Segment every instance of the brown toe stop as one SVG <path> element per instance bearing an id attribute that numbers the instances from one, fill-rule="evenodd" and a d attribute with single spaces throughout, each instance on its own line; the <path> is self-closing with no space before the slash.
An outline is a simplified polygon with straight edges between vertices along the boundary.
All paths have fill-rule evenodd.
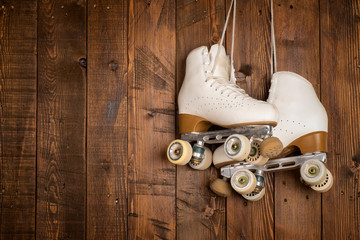
<path id="1" fill-rule="evenodd" d="M 210 189 L 219 196 L 223 197 L 227 197 L 231 195 L 232 189 L 229 183 L 222 179 L 218 179 L 220 178 L 216 179 L 210 184 Z"/>
<path id="2" fill-rule="evenodd" d="M 269 158 L 273 158 L 280 154 L 283 149 L 283 147 L 282 143 L 278 138 L 274 137 L 271 137 L 267 138 L 261 143 L 260 148 L 260 154 L 265 157 Z"/>

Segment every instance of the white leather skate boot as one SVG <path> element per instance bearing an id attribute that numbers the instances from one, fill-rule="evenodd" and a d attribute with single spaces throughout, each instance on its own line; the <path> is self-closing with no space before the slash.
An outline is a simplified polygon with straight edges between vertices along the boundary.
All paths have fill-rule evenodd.
<path id="1" fill-rule="evenodd" d="M 185 78 L 178 96 L 179 120 L 180 133 L 193 132 L 206 132 L 211 125 L 216 125 L 229 128 L 246 125 L 270 125 L 275 126 L 277 122 L 278 116 L 277 110 L 272 104 L 252 98 L 246 94 L 247 93 L 230 80 L 231 68 L 230 60 L 225 51 L 224 47 L 217 44 L 212 46 L 210 51 L 204 46 L 193 50 L 187 57 Z M 215 70 L 212 72 L 214 65 L 215 56 L 218 48 L 220 52 Z"/>
<path id="2" fill-rule="evenodd" d="M 279 112 L 279 120 L 278 124 L 273 130 L 273 135 L 279 138 L 285 148 L 288 147 L 295 146 L 299 148 L 302 154 L 314 152 L 327 152 L 327 141 L 328 121 L 327 114 L 325 109 L 319 100 L 315 92 L 311 83 L 301 76 L 292 72 L 278 72 L 273 75 L 269 92 L 268 102 L 275 105 Z"/>
<path id="3" fill-rule="evenodd" d="M 271 154 L 275 151 L 277 155 L 282 149 L 282 145 L 279 140 L 271 137 L 271 127 L 276 125 L 278 117 L 277 109 L 272 104 L 252 98 L 244 92 L 245 91 L 235 84 L 233 77 L 233 68 L 223 46 L 216 44 L 211 47 L 210 52 L 205 46 L 194 49 L 187 57 L 185 78 L 179 93 L 178 99 L 179 115 L 179 132 L 187 137 L 182 140 L 193 141 L 197 141 L 192 150 L 192 159 L 195 161 L 190 161 L 190 166 L 196 169 L 205 169 L 210 166 L 213 156 L 207 157 L 211 152 L 208 148 L 204 147 L 202 143 L 218 143 L 224 142 L 223 137 L 228 137 L 225 143 L 226 148 L 224 148 L 230 160 L 225 162 L 220 162 L 215 165 L 217 167 L 244 160 L 255 152 L 261 159 L 257 164 L 264 164 L 269 158 L 260 156 L 259 147 L 264 138 L 269 139 L 265 153 Z M 189 162 L 191 147 L 186 141 L 176 140 L 170 144 L 168 151 L 168 158 L 172 163 L 183 165 Z M 216 133 L 209 133 L 203 136 L 195 133 L 199 133 L 206 132 L 213 125 L 215 125 L 230 129 L 226 132 Z M 204 140 L 212 137 L 216 139 L 211 142 Z M 204 157 L 207 161 L 202 161 Z M 256 139 L 252 138 L 257 135 Z"/>

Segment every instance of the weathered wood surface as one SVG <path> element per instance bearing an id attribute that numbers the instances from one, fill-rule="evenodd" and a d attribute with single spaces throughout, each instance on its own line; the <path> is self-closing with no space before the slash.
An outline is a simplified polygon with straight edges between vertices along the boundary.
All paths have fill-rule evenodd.
<path id="1" fill-rule="evenodd" d="M 37 1 L 25 1 L 21 3 L 17 1 L 0 1 L 0 239 L 33 239 L 35 235 L 36 193 L 36 89 L 37 63 L 36 59 L 37 15 Z"/>
<path id="2" fill-rule="evenodd" d="M 87 239 L 127 239 L 127 143 L 127 120 L 127 88 L 128 84 L 127 77 L 127 12 L 128 8 L 127 1 L 88 1 L 88 24 L 87 97 L 87 204 Z"/>
<path id="3" fill-rule="evenodd" d="M 37 202 L 36 239 L 84 239 L 86 226 L 85 222 L 86 208 L 86 166 L 85 151 L 86 103 L 86 71 L 83 66 L 82 59 L 86 58 L 86 2 L 74 0 L 62 1 L 39 1 L 38 11 L 38 104 L 37 127 Z"/>
<path id="4" fill-rule="evenodd" d="M 0 1 L 0 239 L 268 239 L 360 239 L 359 190 L 359 82 L 360 2 L 335 0 L 305 1 L 274 0 L 274 14 L 278 63 L 278 70 L 289 70 L 300 74 L 312 82 L 329 115 L 329 151 L 327 164 L 335 179 L 333 189 L 322 195 L 307 188 L 299 182 L 299 171 L 270 174 L 266 175 L 266 196 L 260 202 L 248 202 L 235 193 L 227 199 L 217 197 L 208 189 L 209 182 L 219 174 L 214 167 L 204 171 L 195 171 L 187 166 L 175 166 L 166 161 L 166 147 L 177 135 L 177 94 L 184 78 L 186 57 L 191 50 L 204 45 L 209 47 L 220 39 L 230 0 L 114 1 L 78 0 Z M 251 77 L 251 81 L 241 84 L 254 97 L 265 101 L 270 84 L 270 2 L 266 0 L 238 1 L 234 57 L 235 70 Z M 230 19 L 225 45 L 230 54 L 232 24 Z"/>
<path id="5" fill-rule="evenodd" d="M 360 239 L 360 182 L 359 178 L 360 160 L 360 132 L 359 123 L 360 99 L 359 95 L 360 91 L 360 1 L 325 1 L 320 1 L 321 19 L 321 99 L 328 111 L 329 123 L 329 157 L 327 166 L 334 176 L 335 182 L 331 191 L 322 195 L 322 239 Z"/>
<path id="6" fill-rule="evenodd" d="M 128 124 L 128 239 L 174 239 L 176 235 L 175 182 L 176 173 L 175 168 L 166 158 L 166 151 L 168 143 L 175 137 L 175 49 L 175 0 L 149 1 L 133 0 L 129 4 L 128 56 L 129 60 L 128 73 Z"/>
<path id="7" fill-rule="evenodd" d="M 319 53 L 320 49 L 319 28 L 319 3 L 315 1 L 307 1 L 303 0 L 294 2 L 289 0 L 284 1 L 274 1 L 274 18 L 276 38 L 276 43 L 278 71 L 291 71 L 299 74 L 310 81 L 313 85 L 315 90 L 320 98 L 320 57 Z M 321 211 L 321 194 L 311 190 L 305 186 L 299 181 L 300 175 L 298 170 L 279 173 L 275 173 L 275 197 L 274 201 L 275 207 L 275 239 L 321 239 L 321 228 L 322 224 Z"/>

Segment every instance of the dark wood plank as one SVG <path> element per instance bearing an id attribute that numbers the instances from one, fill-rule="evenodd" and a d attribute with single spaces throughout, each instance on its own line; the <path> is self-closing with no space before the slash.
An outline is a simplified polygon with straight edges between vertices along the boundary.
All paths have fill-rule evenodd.
<path id="1" fill-rule="evenodd" d="M 177 185 L 176 189 L 177 195 L 177 239 L 226 239 L 226 222 L 225 199 L 217 197 L 209 188 L 210 181 L 218 175 L 218 170 L 213 167 L 204 171 L 199 171 L 192 169 L 188 166 L 177 166 Z M 217 43 L 220 39 L 225 18 L 225 1 L 206 0 L 194 1 L 182 1 L 177 1 L 177 58 L 176 62 L 177 72 L 176 76 L 177 88 L 178 93 L 185 75 L 185 64 L 187 55 L 194 49 L 201 46 L 206 46 L 210 47 L 211 44 Z"/>
<path id="2" fill-rule="evenodd" d="M 276 0 L 274 3 L 274 16 L 275 30 L 277 53 L 278 71 L 291 71 L 299 74 L 310 81 L 319 95 L 320 87 L 320 76 L 319 33 L 319 3 L 316 1 L 304 1 Z M 275 174 L 275 239 L 321 239 L 321 194 L 310 189 L 303 185 L 299 180 L 300 174 L 298 170 Z"/>
<path id="3" fill-rule="evenodd" d="M 127 14 L 128 10 L 127 1 L 107 0 L 109 1 L 88 1 L 88 8 L 88 90 L 87 94 L 88 104 L 87 141 L 87 239 L 127 239 L 127 142 L 127 63 Z"/>
<path id="4" fill-rule="evenodd" d="M 0 1 L 0 6 L 0 239 L 35 239 L 36 165 L 36 67 L 37 10 L 37 1 Z"/>
<path id="5" fill-rule="evenodd" d="M 129 2 L 129 48 L 128 97 L 129 105 L 128 112 L 129 116 L 128 147 L 128 239 L 175 239 L 176 230 L 175 201 L 175 167 L 166 159 L 166 150 L 168 145 L 174 137 L 175 133 L 174 125 L 175 73 L 175 1 L 146 1 L 134 0 Z"/>
<path id="6" fill-rule="evenodd" d="M 238 1 L 235 36 L 234 63 L 235 72 L 241 72 L 247 76 L 251 77 L 250 82 L 240 84 L 251 96 L 257 99 L 266 100 L 271 76 L 270 73 L 270 1 Z M 274 215 L 273 174 L 266 174 L 265 181 L 266 194 L 260 201 L 252 202 L 245 200 L 241 195 L 234 193 L 227 201 L 227 239 L 274 239 Z M 231 34 L 227 35 L 227 48 L 229 53 L 231 48 Z M 232 2 L 228 0 L 228 5 Z"/>
<path id="7" fill-rule="evenodd" d="M 334 184 L 331 190 L 322 196 L 322 233 L 323 239 L 360 239 L 360 182 L 359 178 L 360 154 L 360 135 L 359 124 L 360 104 L 359 100 L 360 86 L 360 30 L 359 26 L 360 14 L 360 1 L 329 1 L 321 0 L 320 4 L 321 28 L 321 98 L 328 112 L 329 122 L 329 133 L 328 140 L 329 144 L 328 161 L 327 165 L 334 177 Z"/>
<path id="8" fill-rule="evenodd" d="M 38 122 L 37 139 L 38 143 L 37 152 L 37 178 L 38 188 L 36 234 L 37 239 L 84 239 L 85 235 L 86 193 L 85 131 L 86 95 L 86 46 L 86 6 L 85 1 L 69 0 L 65 1 L 39 1 L 38 30 Z"/>

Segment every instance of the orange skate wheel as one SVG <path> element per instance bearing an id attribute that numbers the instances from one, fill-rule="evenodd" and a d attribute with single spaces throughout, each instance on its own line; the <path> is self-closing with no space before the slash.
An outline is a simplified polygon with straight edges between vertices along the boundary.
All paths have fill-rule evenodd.
<path id="1" fill-rule="evenodd" d="M 256 180 L 256 176 L 250 171 L 246 169 L 238 169 L 232 176 L 230 182 L 233 189 L 240 194 L 248 194 L 254 191 L 257 182 Z"/>
<path id="2" fill-rule="evenodd" d="M 192 148 L 190 143 L 186 141 L 180 140 L 178 140 L 180 139 L 172 141 L 168 147 L 167 152 L 167 154 L 168 160 L 173 163 L 179 165 L 186 165 L 190 160 L 192 156 Z"/>
<path id="3" fill-rule="evenodd" d="M 227 181 L 226 181 L 222 179 L 218 178 L 211 182 L 210 185 L 210 189 L 219 196 L 223 197 L 227 197 L 231 195 L 232 189 Z"/>

